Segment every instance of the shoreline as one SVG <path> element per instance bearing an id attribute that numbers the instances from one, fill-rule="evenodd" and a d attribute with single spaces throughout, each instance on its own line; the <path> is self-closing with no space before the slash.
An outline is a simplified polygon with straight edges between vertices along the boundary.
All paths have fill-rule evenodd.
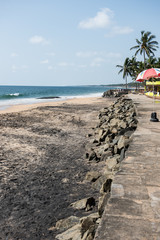
<path id="1" fill-rule="evenodd" d="M 3 108 L 2 110 L 0 107 L 0 114 L 12 113 L 19 112 L 27 110 L 31 110 L 31 109 L 43 106 L 58 106 L 66 104 L 91 104 L 98 101 L 98 102 L 102 100 L 104 98 L 100 97 L 76 97 L 74 98 L 68 99 L 55 101 L 51 101 L 36 103 L 28 104 L 24 104 L 12 105 L 4 107 Z"/>

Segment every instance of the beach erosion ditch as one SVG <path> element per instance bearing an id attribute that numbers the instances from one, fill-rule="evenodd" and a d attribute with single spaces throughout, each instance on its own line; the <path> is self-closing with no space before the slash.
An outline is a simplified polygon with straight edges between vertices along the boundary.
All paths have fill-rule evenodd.
<path id="1" fill-rule="evenodd" d="M 116 100 L 113 104 L 106 108 L 101 109 L 99 113 L 99 121 L 96 127 L 92 129 L 92 133 L 88 134 L 88 138 L 90 138 L 89 144 L 86 147 L 86 154 L 85 158 L 90 164 L 93 171 L 88 171 L 84 180 L 86 183 L 92 183 L 93 188 L 97 189 L 99 192 L 99 196 L 97 200 L 92 196 L 88 198 L 85 198 L 71 204 L 72 207 L 81 211 L 87 211 L 89 214 L 89 211 L 94 208 L 95 212 L 84 217 L 80 218 L 73 216 L 68 217 L 70 218 L 63 219 L 57 222 L 55 227 L 62 232 L 56 236 L 56 239 L 61 240 L 70 240 L 68 239 L 77 240 L 90 240 L 94 239 L 96 232 L 98 226 L 100 222 L 105 208 L 110 197 L 110 194 L 115 174 L 120 170 L 121 164 L 125 157 L 125 153 L 127 150 L 132 140 L 132 133 L 136 130 L 138 121 L 136 115 L 136 108 L 132 100 L 127 97 L 123 95 Z"/>

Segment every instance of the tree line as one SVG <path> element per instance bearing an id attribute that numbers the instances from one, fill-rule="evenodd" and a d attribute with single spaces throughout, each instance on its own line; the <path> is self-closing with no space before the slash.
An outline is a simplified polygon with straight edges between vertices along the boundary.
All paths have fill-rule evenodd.
<path id="1" fill-rule="evenodd" d="M 129 76 L 131 77 L 133 81 L 135 81 L 138 74 L 144 70 L 150 68 L 160 68 L 160 58 L 156 58 L 154 52 L 157 50 L 158 46 L 158 42 L 154 39 L 156 39 L 156 36 L 151 34 L 151 32 L 147 31 L 148 32 L 142 31 L 141 32 L 141 36 L 140 40 L 136 39 L 136 43 L 138 44 L 130 48 L 130 50 L 136 50 L 135 54 L 131 59 L 127 57 L 125 60 L 123 65 L 116 65 L 116 67 L 120 68 L 118 74 L 121 73 L 123 74 L 123 79 L 125 79 L 126 83 L 126 89 L 127 87 L 127 77 Z M 143 61 L 137 61 L 136 57 L 138 54 L 143 55 Z"/>

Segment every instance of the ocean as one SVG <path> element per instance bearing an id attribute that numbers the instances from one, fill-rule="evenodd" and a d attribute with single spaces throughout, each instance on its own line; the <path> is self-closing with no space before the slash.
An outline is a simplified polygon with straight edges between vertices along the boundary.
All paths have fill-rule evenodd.
<path id="1" fill-rule="evenodd" d="M 100 85 L 78 86 L 50 86 L 52 87 L 46 86 L 6 86 L 2 85 L 4 86 L 0 86 L 0 109 L 3 109 L 9 106 L 23 104 L 27 104 L 38 103 L 43 102 L 65 100 L 78 97 L 95 97 L 102 96 L 103 92 L 107 90 L 115 88 L 116 87 L 111 87 Z"/>

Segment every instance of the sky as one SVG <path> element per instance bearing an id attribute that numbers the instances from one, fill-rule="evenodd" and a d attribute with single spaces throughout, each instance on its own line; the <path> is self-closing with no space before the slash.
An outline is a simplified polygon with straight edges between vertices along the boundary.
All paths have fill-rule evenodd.
<path id="1" fill-rule="evenodd" d="M 115 66 L 118 64 L 123 65 L 126 58 L 134 56 L 135 51 L 129 49 L 136 45 L 136 39 L 140 39 L 142 30 L 149 31 L 155 36 L 160 45 L 160 30 L 159 26 L 160 18 L 160 0 L 133 0 L 135 1 L 127 0 L 0 0 L 0 85 L 62 86 L 79 85 L 102 85 L 121 83 L 125 82 L 121 74 L 118 73 L 120 69 Z M 155 53 L 155 57 L 160 57 L 160 47 Z M 142 60 L 142 56 L 138 55 L 136 60 Z"/>

